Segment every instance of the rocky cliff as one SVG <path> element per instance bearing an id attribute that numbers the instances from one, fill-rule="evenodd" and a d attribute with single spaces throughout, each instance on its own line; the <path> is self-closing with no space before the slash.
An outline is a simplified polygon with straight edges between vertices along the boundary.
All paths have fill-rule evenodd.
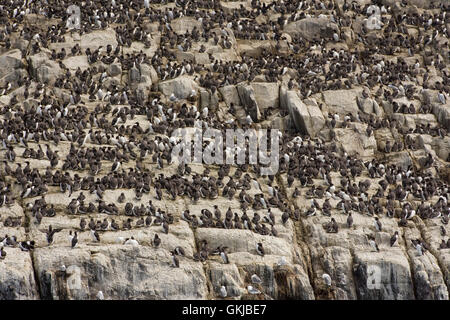
<path id="1" fill-rule="evenodd" d="M 62 1 L 0 2 L 0 17 L 5 30 L 0 30 L 0 219 L 0 299 L 400 299 L 449 300 L 450 284 L 449 198 L 450 166 L 450 116 L 448 52 L 449 21 L 447 1 L 235 1 L 152 1 L 139 3 L 109 0 L 83 2 L 79 29 L 70 29 L 68 5 Z M 279 170 L 275 175 L 261 175 L 259 165 L 181 164 L 170 156 L 176 141 L 170 138 L 175 128 L 193 128 L 195 123 L 203 129 L 277 129 L 281 132 Z M 367 28 L 372 3 L 379 10 L 378 27 Z"/>

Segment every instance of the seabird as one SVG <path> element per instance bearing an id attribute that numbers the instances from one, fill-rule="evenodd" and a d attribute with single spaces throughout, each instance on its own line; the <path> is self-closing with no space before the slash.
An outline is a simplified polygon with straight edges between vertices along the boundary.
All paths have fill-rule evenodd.
<path id="1" fill-rule="evenodd" d="M 49 245 L 53 242 L 53 238 L 54 234 L 61 231 L 62 230 L 61 228 L 55 229 L 52 228 L 52 225 L 49 225 L 49 228 L 45 232 L 47 236 L 47 241 Z"/>
<path id="2" fill-rule="evenodd" d="M 35 241 L 31 240 L 32 241 L 23 241 L 19 243 L 19 248 L 23 251 L 29 251 L 34 249 Z"/>
<path id="3" fill-rule="evenodd" d="M 133 235 L 131 238 L 127 239 L 126 240 L 124 243 L 126 245 L 132 245 L 136 246 L 139 245 L 138 241 L 134 239 Z"/>
<path id="4" fill-rule="evenodd" d="M 158 234 L 155 234 L 153 241 L 153 246 L 156 248 L 158 248 L 161 243 L 161 239 L 159 238 Z"/>
<path id="5" fill-rule="evenodd" d="M 80 223 L 80 228 L 83 232 L 86 226 L 86 220 L 83 218 L 81 218 Z"/>
<path id="6" fill-rule="evenodd" d="M 227 292 L 226 287 L 222 285 L 220 289 L 220 296 L 223 298 L 227 297 Z"/>
<path id="7" fill-rule="evenodd" d="M 347 224 L 348 228 L 351 228 L 353 224 L 353 218 L 351 212 L 349 212 L 347 219 Z"/>
<path id="8" fill-rule="evenodd" d="M 256 249 L 256 253 L 257 251 L 258 255 L 263 256 L 265 255 L 265 251 L 263 247 L 262 243 L 257 243 Z"/>
<path id="9" fill-rule="evenodd" d="M 224 264 L 228 264 L 229 262 L 229 260 L 227 254 L 225 250 L 226 250 L 226 247 L 220 247 L 220 255 L 222 259 Z"/>
<path id="10" fill-rule="evenodd" d="M 120 228 L 119 224 L 113 219 L 112 218 L 111 225 L 111 229 L 114 230 L 119 230 Z"/>
<path id="11" fill-rule="evenodd" d="M 174 251 L 177 255 L 181 256 L 185 256 L 185 252 L 183 248 L 179 246 L 178 246 L 176 247 L 175 247 Z"/>
<path id="12" fill-rule="evenodd" d="M 391 247 L 395 245 L 398 240 L 399 234 L 398 236 L 398 231 L 396 231 L 392 237 L 390 239 L 390 245 Z"/>
<path id="13" fill-rule="evenodd" d="M 172 262 L 171 266 L 177 268 L 179 268 L 179 261 L 177 257 L 176 258 L 176 253 L 173 251 L 171 251 L 172 258 Z"/>
<path id="14" fill-rule="evenodd" d="M 332 281 L 330 275 L 326 273 L 325 272 L 322 276 L 323 280 L 324 280 L 324 284 L 325 284 L 327 288 L 330 287 L 331 287 Z"/>
<path id="15" fill-rule="evenodd" d="M 375 217 L 374 225 L 377 231 L 382 231 L 382 226 L 381 222 L 380 222 L 378 217 Z"/>
<path id="16" fill-rule="evenodd" d="M 262 282 L 261 278 L 258 275 L 254 274 L 251 277 L 251 279 L 252 283 L 257 284 L 261 284 Z"/>
<path id="17" fill-rule="evenodd" d="M 262 292 L 250 285 L 248 285 L 247 289 L 249 293 L 249 294 L 256 295 L 261 293 Z"/>
<path id="18" fill-rule="evenodd" d="M 76 230 L 73 236 L 71 236 L 71 231 L 70 231 L 69 235 L 70 245 L 71 243 L 71 248 L 74 248 L 78 242 L 78 239 L 77 232 Z"/>
<path id="19" fill-rule="evenodd" d="M 94 242 L 98 242 L 100 241 L 100 237 L 98 232 L 95 230 L 91 229 L 91 235 Z"/>
<path id="20" fill-rule="evenodd" d="M 369 243 L 370 245 L 373 249 L 374 250 L 378 252 L 379 250 L 378 246 L 374 239 L 373 238 L 369 238 Z"/>

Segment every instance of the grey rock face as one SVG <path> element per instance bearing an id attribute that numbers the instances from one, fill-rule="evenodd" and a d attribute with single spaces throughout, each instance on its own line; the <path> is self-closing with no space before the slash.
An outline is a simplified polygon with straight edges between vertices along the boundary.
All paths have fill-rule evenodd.
<path id="1" fill-rule="evenodd" d="M 356 115 L 358 111 L 357 97 L 362 93 L 362 89 L 353 89 L 349 90 L 339 90 L 325 91 L 322 93 L 324 101 L 327 104 L 329 112 L 337 113 L 341 115 L 345 115 L 349 113 Z"/>
<path id="2" fill-rule="evenodd" d="M 22 68 L 23 67 L 21 51 L 18 49 L 14 49 L 2 54 L 0 57 L 0 79 L 6 76 L 11 73 L 16 69 Z"/>
<path id="3" fill-rule="evenodd" d="M 192 93 L 192 91 L 198 91 L 198 85 L 190 78 L 186 76 L 182 76 L 177 78 L 165 81 L 159 83 L 159 88 L 162 93 L 168 97 L 173 93 L 177 98 L 181 99 L 185 99 L 189 97 Z"/>
<path id="4" fill-rule="evenodd" d="M 85 13 L 81 30 L 61 30 L 66 13 L 56 6 L 54 17 L 24 12 L 36 3 L 27 1 L 14 19 L 14 3 L 4 1 L 0 42 L 0 299 L 99 299 L 100 290 L 106 299 L 185 299 L 406 300 L 449 300 L 450 260 L 448 211 L 450 171 L 450 114 L 447 59 L 449 50 L 443 22 L 446 0 L 383 1 L 383 30 L 367 30 L 369 0 L 350 1 L 339 0 L 270 6 L 268 1 L 202 1 L 211 8 L 194 8 L 192 0 L 185 8 L 176 3 L 154 4 L 149 12 L 140 4 L 113 10 L 114 16 L 105 17 L 103 11 Z M 260 175 L 258 165 L 181 164 L 170 154 L 177 142 L 170 134 L 181 126 L 189 139 L 200 128 L 279 129 L 280 144 L 279 171 L 273 176 Z M 34 240 L 35 249 L 24 251 L 17 242 Z M 92 217 L 99 239 L 80 220 L 88 223 Z M 78 243 L 71 249 L 73 231 L 77 231 Z M 415 18 L 433 16 L 430 24 Z M 50 226 L 58 232 L 48 237 Z M 79 5 L 92 9 L 86 0 Z M 401 15 L 404 23 L 394 22 Z"/>
<path id="5" fill-rule="evenodd" d="M 254 122 L 259 121 L 261 117 L 261 112 L 256 99 L 255 93 L 253 89 L 250 85 L 248 85 L 241 83 L 236 86 L 240 99 L 241 103 L 245 108 L 247 112 L 251 117 Z"/>
<path id="6" fill-rule="evenodd" d="M 29 252 L 24 252 L 17 248 L 6 248 L 7 256 L 12 257 L 7 260 L 1 261 L 0 282 L 0 300 L 30 300 L 39 299 L 38 288 L 34 276 L 34 271 L 31 258 Z"/>
<path id="7" fill-rule="evenodd" d="M 57 77 L 59 76 L 62 71 L 58 63 L 49 59 L 47 55 L 43 51 L 34 55 L 29 58 L 29 62 L 32 76 L 36 78 L 39 82 L 51 84 L 55 82 Z"/>
<path id="8" fill-rule="evenodd" d="M 314 137 L 323 127 L 325 123 L 325 120 L 322 113 L 318 107 L 316 103 L 312 102 L 307 105 L 299 98 L 296 92 L 292 91 L 286 91 L 286 105 L 288 109 L 295 127 L 303 133 Z"/>
<path id="9" fill-rule="evenodd" d="M 362 254 L 358 253 L 355 257 L 355 278 L 357 294 L 359 299 L 370 300 L 407 300 L 414 299 L 414 293 L 408 261 L 404 256 L 377 257 L 377 254 Z"/>
<path id="10" fill-rule="evenodd" d="M 299 35 L 306 39 L 311 40 L 315 39 L 332 38 L 334 32 L 339 30 L 336 24 L 332 22 L 327 18 L 305 18 L 303 19 L 289 23 L 283 28 L 285 32 L 291 35 Z"/>
<path id="11" fill-rule="evenodd" d="M 173 268 L 166 261 L 171 260 L 166 250 L 137 246 L 108 245 L 89 249 L 74 249 L 69 256 L 65 251 L 71 248 L 62 248 L 55 250 L 42 249 L 36 250 L 34 257 L 37 277 L 37 281 L 42 289 L 41 294 L 43 299 L 94 299 L 98 291 L 102 291 L 107 299 L 205 299 L 207 293 L 206 282 L 202 267 L 198 264 L 186 263 L 181 259 L 180 268 Z M 63 264 L 67 267 L 65 273 L 60 270 Z"/>

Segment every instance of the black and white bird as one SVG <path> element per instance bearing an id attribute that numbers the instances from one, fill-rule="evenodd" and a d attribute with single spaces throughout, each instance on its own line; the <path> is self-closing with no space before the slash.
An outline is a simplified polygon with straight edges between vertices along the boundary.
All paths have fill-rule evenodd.
<path id="1" fill-rule="evenodd" d="M 306 215 L 307 217 L 314 216 L 316 213 L 316 207 L 314 205 L 310 205 L 312 206 L 307 210 Z"/>
<path id="2" fill-rule="evenodd" d="M 228 264 L 229 262 L 229 261 L 226 251 L 226 247 L 220 247 L 220 255 L 222 259 L 224 264 Z"/>
<path id="3" fill-rule="evenodd" d="M 444 104 L 446 103 L 446 99 L 445 95 L 441 92 L 439 92 L 438 95 L 438 100 L 442 103 L 440 104 Z"/>
<path id="4" fill-rule="evenodd" d="M 185 256 L 185 252 L 183 248 L 179 246 L 178 246 L 176 247 L 175 247 L 174 251 L 177 255 L 181 256 Z"/>
<path id="5" fill-rule="evenodd" d="M 153 241 L 153 246 L 156 248 L 158 248 L 161 243 L 161 239 L 159 238 L 158 234 L 155 234 Z"/>
<path id="6" fill-rule="evenodd" d="M 373 238 L 370 238 L 369 241 L 370 246 L 376 251 L 379 252 L 379 248 L 377 244 Z"/>
<path id="7" fill-rule="evenodd" d="M 177 268 L 179 268 L 179 261 L 177 257 L 176 258 L 176 254 L 175 251 L 171 251 L 172 257 L 172 262 L 171 266 Z"/>
<path id="8" fill-rule="evenodd" d="M 100 238 L 99 234 L 96 230 L 92 230 L 91 228 L 91 235 L 94 242 L 100 242 Z"/>
<path id="9" fill-rule="evenodd" d="M 347 219 L 347 224 L 348 228 L 351 228 L 353 224 L 353 218 L 351 212 L 349 212 Z"/>
<path id="10" fill-rule="evenodd" d="M 78 238 L 76 230 L 75 232 L 72 236 L 72 231 L 69 231 L 69 237 L 68 237 L 70 245 L 71 245 L 71 248 L 74 248 L 78 242 Z"/>
<path id="11" fill-rule="evenodd" d="M 55 229 L 52 228 L 52 225 L 49 225 L 49 228 L 45 232 L 47 236 L 47 241 L 49 245 L 53 242 L 53 238 L 55 233 L 60 232 L 62 230 L 61 228 Z"/>
<path id="12" fill-rule="evenodd" d="M 34 249 L 35 241 L 23 241 L 19 243 L 19 248 L 23 251 L 29 251 Z"/>
<path id="13" fill-rule="evenodd" d="M 254 274 L 251 277 L 251 279 L 252 283 L 257 284 L 261 284 L 262 282 L 261 278 L 258 275 Z"/>
<path id="14" fill-rule="evenodd" d="M 382 226 L 381 222 L 380 222 L 378 217 L 375 217 L 374 225 L 377 231 L 382 231 Z"/>
<path id="15" fill-rule="evenodd" d="M 264 256 L 265 254 L 265 253 L 262 243 L 257 243 L 256 250 L 256 252 L 259 254 L 257 255 Z"/>
<path id="16" fill-rule="evenodd" d="M 112 168 L 111 169 L 112 172 L 116 172 L 120 167 L 121 166 L 121 162 L 119 161 L 115 161 L 113 164 Z"/>
<path id="17" fill-rule="evenodd" d="M 393 246 L 397 243 L 399 236 L 399 235 L 397 230 L 392 237 L 390 239 L 390 244 L 391 248 Z"/>

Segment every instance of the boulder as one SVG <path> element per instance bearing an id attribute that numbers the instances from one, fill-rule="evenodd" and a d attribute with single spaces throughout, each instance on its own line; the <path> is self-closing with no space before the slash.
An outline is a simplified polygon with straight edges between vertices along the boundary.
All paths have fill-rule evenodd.
<path id="1" fill-rule="evenodd" d="M 132 84 L 137 83 L 141 81 L 141 75 L 140 71 L 137 67 L 133 66 L 129 71 L 128 74 L 129 82 Z"/>
<path id="2" fill-rule="evenodd" d="M 14 71 L 16 69 L 21 68 L 23 67 L 21 50 L 17 49 L 16 49 L 8 51 L 0 56 L 0 78 L 2 78 L 7 75 Z"/>
<path id="3" fill-rule="evenodd" d="M 19 49 L 21 51 L 26 52 L 27 47 L 28 49 L 29 41 L 22 38 L 18 38 L 13 44 L 12 47 L 15 49 Z"/>
<path id="4" fill-rule="evenodd" d="M 325 124 L 325 120 L 322 113 L 316 103 L 310 101 L 309 105 L 307 105 L 299 98 L 298 94 L 294 91 L 287 91 L 285 101 L 290 114 L 292 120 L 297 130 L 298 130 L 303 134 L 307 134 L 314 137 L 323 127 Z"/>
<path id="5" fill-rule="evenodd" d="M 332 22 L 328 17 L 322 18 L 316 18 L 310 17 L 289 23 L 284 27 L 284 31 L 292 36 L 296 35 L 306 39 L 309 41 L 322 39 L 327 38 L 332 38 L 334 32 L 339 33 L 339 29 L 336 23 Z"/>
<path id="6" fill-rule="evenodd" d="M 195 26 L 196 28 L 197 26 L 197 30 L 201 31 L 202 29 L 202 23 L 193 17 L 183 16 L 184 17 L 177 18 L 171 21 L 170 24 L 172 28 L 173 31 L 178 34 L 186 34 L 186 31 L 187 32 L 191 33 Z"/>
<path id="7" fill-rule="evenodd" d="M 325 103 L 328 107 L 329 112 L 336 113 L 341 115 L 345 115 L 349 113 L 356 115 L 359 109 L 357 102 L 357 97 L 361 94 L 362 90 L 361 88 L 354 88 L 356 89 L 344 90 L 332 90 L 322 91 L 323 99 Z"/>
<path id="8" fill-rule="evenodd" d="M 342 146 L 345 152 L 346 152 L 350 155 L 357 156 L 364 158 L 369 157 L 373 157 L 374 152 L 377 148 L 377 142 L 375 139 L 374 135 L 367 137 L 366 130 L 367 126 L 362 124 L 356 123 L 352 123 L 350 128 L 342 129 L 344 128 L 338 128 L 334 129 L 336 135 L 336 139 Z"/>
<path id="9" fill-rule="evenodd" d="M 7 254 L 5 259 L 0 261 L 0 300 L 34 300 L 39 298 L 38 292 L 34 276 L 34 271 L 32 261 L 29 253 L 22 251 L 18 248 L 10 248 L 8 247 L 4 249 Z"/>
<path id="10" fill-rule="evenodd" d="M 354 260 L 354 275 L 355 283 L 358 299 L 367 300 L 409 300 L 414 299 L 414 290 L 409 263 L 407 258 L 403 255 L 384 254 L 381 252 L 356 252 Z"/>
<path id="11" fill-rule="evenodd" d="M 251 10 L 251 6 L 250 8 L 248 1 L 220 1 L 220 7 L 224 12 L 225 13 L 229 15 L 233 14 L 234 11 L 240 9 L 241 5 L 242 6 L 248 10 Z"/>
<path id="12" fill-rule="evenodd" d="M 381 107 L 378 104 L 375 99 L 369 98 L 364 98 L 361 96 L 357 96 L 357 103 L 359 108 L 363 113 L 368 114 L 374 113 L 375 115 L 379 117 L 383 115 L 383 111 Z"/>
<path id="13" fill-rule="evenodd" d="M 147 83 L 151 84 L 159 82 L 158 81 L 158 76 L 156 71 L 153 66 L 142 63 L 142 64 L 139 65 L 140 75 L 141 73 L 141 78 L 145 76 L 146 82 Z"/>
<path id="14" fill-rule="evenodd" d="M 194 59 L 196 64 L 204 65 L 209 64 L 211 63 L 208 53 L 204 52 L 203 53 L 197 52 L 195 53 L 194 54 Z"/>
<path id="15" fill-rule="evenodd" d="M 77 56 L 70 56 L 63 60 L 64 65 L 72 72 L 76 71 L 79 67 L 81 71 L 83 71 L 89 68 L 89 64 L 87 58 L 88 57 L 84 55 L 81 55 Z"/>
<path id="16" fill-rule="evenodd" d="M 57 62 L 50 59 L 44 52 L 39 52 L 29 58 L 29 64 L 31 69 L 31 73 L 33 77 L 34 77 L 40 82 L 53 84 L 62 71 L 62 70 Z"/>
<path id="17" fill-rule="evenodd" d="M 111 63 L 107 69 L 107 72 L 109 76 L 114 77 L 120 75 L 121 75 L 122 71 L 121 65 L 120 64 L 112 63 L 112 65 Z"/>
<path id="18" fill-rule="evenodd" d="M 164 95 L 169 96 L 173 93 L 178 99 L 185 99 L 192 95 L 192 91 L 198 92 L 198 85 L 191 77 L 187 76 L 182 76 L 159 83 L 159 89 Z"/>
<path id="19" fill-rule="evenodd" d="M 218 90 L 222 96 L 223 99 L 229 108 L 232 102 L 235 106 L 240 105 L 240 99 L 239 94 L 236 88 L 236 86 L 232 85 L 228 85 L 226 86 L 220 87 Z"/>
<path id="20" fill-rule="evenodd" d="M 116 33 L 114 29 L 109 28 L 102 30 L 98 30 L 83 34 L 81 37 L 81 41 L 80 45 L 83 52 L 88 48 L 95 50 L 102 46 L 104 50 L 109 43 L 114 50 L 118 44 L 116 37 Z"/>
<path id="21" fill-rule="evenodd" d="M 446 105 L 438 104 L 434 104 L 433 107 L 433 113 L 436 117 L 441 126 L 445 128 L 448 131 L 450 131 L 450 101 L 447 100 L 447 101 Z"/>
<path id="22" fill-rule="evenodd" d="M 208 271 L 211 281 L 215 295 L 219 297 L 220 295 L 220 290 L 221 286 L 225 286 L 227 293 L 227 297 L 240 297 L 245 291 L 244 283 L 243 282 L 238 269 L 235 264 L 220 264 L 216 262 L 211 262 L 209 265 L 209 269 Z"/>
<path id="23" fill-rule="evenodd" d="M 274 48 L 275 44 L 277 44 L 272 41 L 268 40 L 239 40 L 239 42 L 238 51 L 240 55 L 244 55 L 256 58 L 260 57 L 263 51 L 263 50 L 270 51 Z"/>
<path id="24" fill-rule="evenodd" d="M 251 82 L 251 86 L 253 89 L 255 96 L 260 112 L 262 112 L 266 109 L 270 107 L 278 109 L 279 105 L 279 87 L 278 83 L 256 82 Z"/>
<path id="25" fill-rule="evenodd" d="M 420 147 L 423 148 L 427 147 L 433 149 L 438 157 L 442 159 L 443 161 L 447 161 L 448 158 L 450 153 L 450 137 L 448 136 L 443 137 L 445 138 L 437 137 L 433 137 L 429 135 L 422 134 L 417 136 L 416 137 Z"/>
<path id="26" fill-rule="evenodd" d="M 392 152 L 384 155 L 388 163 L 395 163 L 397 167 L 399 167 L 404 170 L 406 171 L 413 163 L 411 157 L 408 152 L 409 151 L 403 150 L 405 151 L 396 152 Z"/>
<path id="27" fill-rule="evenodd" d="M 85 246 L 68 251 L 65 247 L 35 249 L 34 262 L 42 299 L 95 299 L 97 292 L 102 291 L 106 299 L 205 299 L 207 295 L 206 280 L 201 263 L 195 263 L 191 260 L 180 257 L 180 268 L 172 268 L 170 254 L 167 250 L 141 246 L 135 246 L 113 245 L 104 246 Z M 66 272 L 60 272 L 63 263 L 66 267 Z"/>
<path id="28" fill-rule="evenodd" d="M 253 121 L 258 122 L 261 118 L 261 112 L 258 103 L 256 99 L 255 93 L 252 87 L 253 86 L 248 85 L 244 83 L 241 83 L 236 86 L 240 99 L 241 103 L 245 108 L 247 112 L 247 114 L 249 114 Z"/>

